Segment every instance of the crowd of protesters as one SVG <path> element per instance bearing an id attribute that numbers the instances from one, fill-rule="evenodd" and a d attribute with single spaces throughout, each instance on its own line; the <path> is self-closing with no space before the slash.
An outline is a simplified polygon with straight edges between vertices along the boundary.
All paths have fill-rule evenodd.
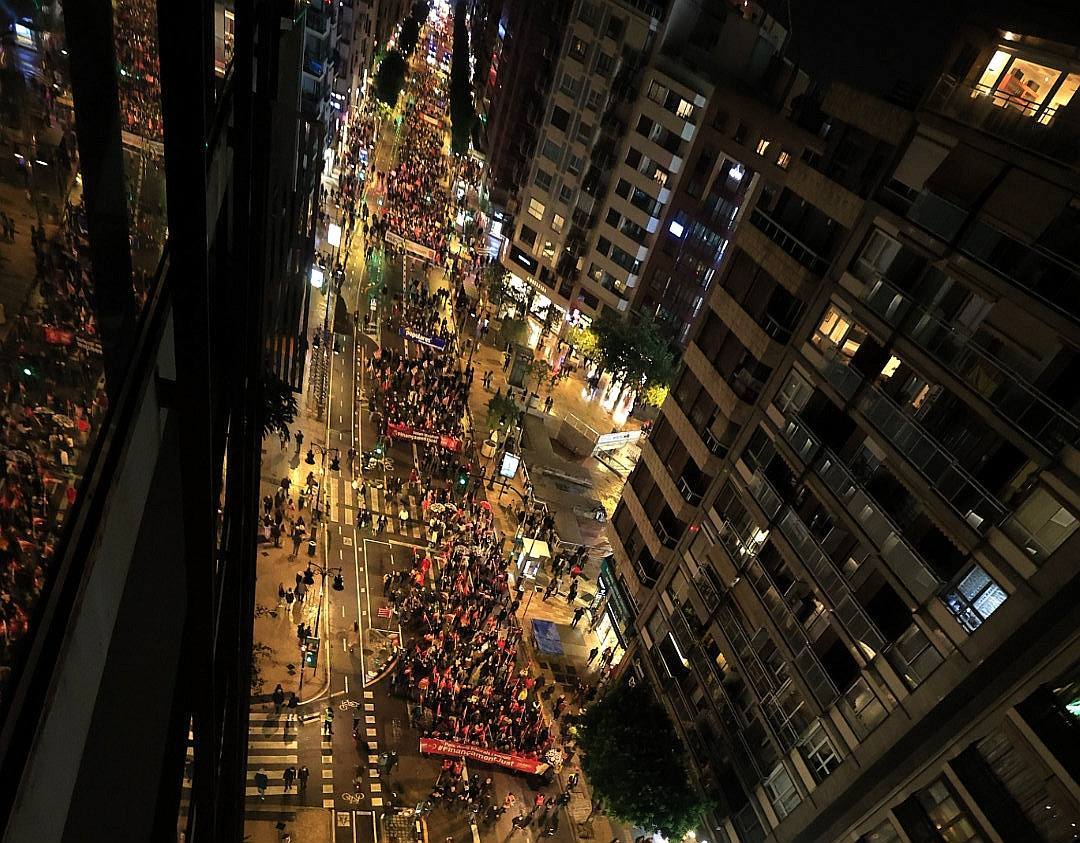
<path id="1" fill-rule="evenodd" d="M 496 535 L 489 505 L 468 496 L 448 519 L 446 537 L 438 546 L 435 565 L 430 557 L 417 552 L 407 589 L 394 595 L 406 623 L 415 625 L 417 636 L 408 643 L 391 679 L 395 690 L 407 692 L 413 705 L 413 722 L 428 736 L 537 757 L 550 747 L 554 736 L 541 708 L 536 682 L 517 659 L 521 630 L 515 614 L 518 606 L 508 581 L 507 564 Z M 427 576 L 434 576 L 434 589 L 425 588 Z"/>
<path id="2" fill-rule="evenodd" d="M 3 454 L 0 482 L 0 699 L 5 698 L 8 675 L 45 583 L 64 515 L 75 501 L 77 480 L 94 430 L 103 415 L 106 401 L 102 388 L 102 362 L 98 345 L 83 208 L 68 204 L 59 225 L 48 234 L 45 225 L 31 225 L 31 244 L 34 252 L 36 288 L 25 310 L 12 320 L 2 351 L 2 385 L 0 389 L 0 448 Z"/>
<path id="3" fill-rule="evenodd" d="M 123 129 L 148 141 L 161 142 L 164 138 L 157 34 L 157 9 L 154 0 L 119 0 L 114 3 L 117 61 L 119 67 L 118 82 Z"/>
<path id="4" fill-rule="evenodd" d="M 463 419 L 473 374 L 473 369 L 460 370 L 457 365 L 455 354 L 413 343 L 418 350 L 414 357 L 385 348 L 368 358 L 369 376 L 376 380 L 378 387 L 373 396 L 373 411 L 378 414 L 381 425 L 403 424 L 445 436 L 460 437 L 464 432 Z"/>

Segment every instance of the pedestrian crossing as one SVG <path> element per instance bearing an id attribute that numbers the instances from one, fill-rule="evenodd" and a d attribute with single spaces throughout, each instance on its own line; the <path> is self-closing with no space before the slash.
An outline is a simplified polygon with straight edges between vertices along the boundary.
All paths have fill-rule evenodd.
<path id="1" fill-rule="evenodd" d="M 420 497 L 412 493 L 403 492 L 392 496 L 384 489 L 379 489 L 369 485 L 366 491 L 366 497 L 361 496 L 360 490 L 349 490 L 353 496 L 354 518 L 355 524 L 355 511 L 360 509 L 362 502 L 370 516 L 377 519 L 379 515 L 385 515 L 388 520 L 385 532 L 400 536 L 405 536 L 422 541 L 426 540 L 427 531 L 422 520 L 423 514 Z M 405 508 L 409 516 L 407 521 L 402 522 L 400 518 L 403 500 L 407 502 Z M 369 521 L 367 529 L 374 530 Z"/>
<path id="2" fill-rule="evenodd" d="M 300 725 L 296 714 L 285 710 L 279 714 L 271 710 L 251 710 L 249 715 L 247 771 L 245 792 L 247 815 L 271 814 L 280 817 L 283 809 L 293 810 L 305 802 L 299 778 L 301 767 L 298 761 L 298 730 Z M 260 771 L 266 774 L 269 783 L 261 797 L 256 778 Z M 287 791 L 284 775 L 288 768 L 293 768 L 298 777 Z"/>

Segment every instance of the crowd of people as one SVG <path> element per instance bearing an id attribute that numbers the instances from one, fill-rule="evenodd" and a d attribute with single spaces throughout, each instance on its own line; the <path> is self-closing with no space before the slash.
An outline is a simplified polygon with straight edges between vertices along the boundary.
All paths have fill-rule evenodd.
<path id="1" fill-rule="evenodd" d="M 415 554 L 411 575 L 401 590 L 392 594 L 406 623 L 416 626 L 416 637 L 409 642 L 392 675 L 392 688 L 410 695 L 414 723 L 427 736 L 536 757 L 549 749 L 555 737 L 541 707 L 537 682 L 517 659 L 521 630 L 515 613 L 520 603 L 509 586 L 507 567 L 487 503 L 468 497 L 451 515 L 436 563 L 425 554 Z M 435 589 L 424 588 L 427 576 L 433 575 Z"/>
<path id="2" fill-rule="evenodd" d="M 404 110 L 404 128 L 397 166 L 388 172 L 379 174 L 379 188 L 385 190 L 387 201 L 382 220 L 389 231 L 433 250 L 440 262 L 445 261 L 448 247 L 449 203 L 447 192 L 447 174 L 443 149 L 445 133 L 443 124 L 435 115 L 445 114 L 445 81 L 433 74 L 414 74 L 410 76 L 407 103 Z"/>
<path id="3" fill-rule="evenodd" d="M 455 354 L 414 343 L 417 350 L 415 357 L 386 348 L 368 358 L 368 374 L 379 384 L 372 397 L 373 411 L 379 417 L 380 427 L 401 424 L 445 436 L 460 437 L 464 434 L 464 416 L 473 373 L 472 367 L 461 371 Z"/>
<path id="4" fill-rule="evenodd" d="M 36 289 L 26 310 L 12 320 L 0 358 L 3 362 L 0 392 L 0 446 L 3 456 L 0 479 L 0 702 L 6 697 L 8 679 L 47 576 L 65 512 L 75 501 L 77 480 L 93 433 L 107 405 L 102 388 L 102 362 L 97 337 L 83 207 L 68 204 L 59 226 L 49 233 L 44 225 L 31 226 L 31 244 L 34 252 Z"/>
<path id="5" fill-rule="evenodd" d="M 164 140 L 157 33 L 157 9 L 154 0 L 117 0 L 114 4 L 117 62 L 119 66 L 118 81 L 123 129 L 146 140 L 157 142 Z"/>

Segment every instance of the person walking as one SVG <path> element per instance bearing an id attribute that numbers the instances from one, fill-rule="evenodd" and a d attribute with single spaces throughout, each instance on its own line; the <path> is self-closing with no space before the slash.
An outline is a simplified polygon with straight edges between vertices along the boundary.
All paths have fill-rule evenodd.
<path id="1" fill-rule="evenodd" d="M 585 607 L 577 607 L 574 612 L 571 625 L 574 629 L 580 621 L 584 615 L 586 610 Z"/>
<path id="2" fill-rule="evenodd" d="M 578 591 L 578 580 L 574 579 L 571 583 L 566 599 L 568 605 L 572 605 L 577 597 Z"/>
<path id="3" fill-rule="evenodd" d="M 289 618 L 293 619 L 293 611 L 296 601 L 296 597 L 293 589 L 286 590 L 285 601 Z"/>
<path id="4" fill-rule="evenodd" d="M 302 793 L 305 791 L 309 775 L 309 769 L 305 766 L 301 766 L 298 772 L 298 791 Z"/>
<path id="5" fill-rule="evenodd" d="M 323 721 L 323 732 L 324 736 L 333 736 L 333 726 L 334 712 L 332 706 L 327 706 L 325 710 Z"/>
<path id="6" fill-rule="evenodd" d="M 275 713 L 279 714 L 285 701 L 285 693 L 281 684 L 279 682 L 272 693 L 272 698 L 275 708 Z"/>
<path id="7" fill-rule="evenodd" d="M 268 777 L 264 769 L 260 768 L 253 778 L 261 800 L 265 800 L 265 795 L 269 782 Z"/>
<path id="8" fill-rule="evenodd" d="M 595 646 L 590 650 L 587 662 L 589 666 L 596 659 L 600 652 L 599 646 Z"/>
<path id="9" fill-rule="evenodd" d="M 294 766 L 290 766 L 283 772 L 284 789 L 286 793 L 291 792 L 296 776 L 296 769 Z"/>
<path id="10" fill-rule="evenodd" d="M 294 437 L 296 445 L 296 453 L 299 454 L 301 450 L 304 439 L 303 431 L 298 429 L 296 432 Z"/>

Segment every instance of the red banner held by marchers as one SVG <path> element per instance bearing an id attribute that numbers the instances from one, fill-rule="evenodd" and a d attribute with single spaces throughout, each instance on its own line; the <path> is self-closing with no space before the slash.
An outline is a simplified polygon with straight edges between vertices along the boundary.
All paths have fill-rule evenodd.
<path id="1" fill-rule="evenodd" d="M 515 753 L 507 753 L 457 742 L 434 738 L 420 738 L 420 753 L 425 754 L 444 755 L 464 758 L 481 763 L 497 765 L 528 774 L 541 774 L 550 766 L 544 761 Z"/>

